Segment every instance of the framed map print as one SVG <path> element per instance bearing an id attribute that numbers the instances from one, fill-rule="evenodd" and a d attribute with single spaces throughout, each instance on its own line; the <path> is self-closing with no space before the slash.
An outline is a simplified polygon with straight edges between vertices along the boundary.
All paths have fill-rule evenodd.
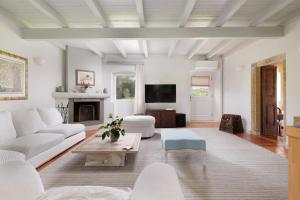
<path id="1" fill-rule="evenodd" d="M 3 51 L 0 50 L 0 100 L 24 100 L 28 99 L 28 59 Z"/>

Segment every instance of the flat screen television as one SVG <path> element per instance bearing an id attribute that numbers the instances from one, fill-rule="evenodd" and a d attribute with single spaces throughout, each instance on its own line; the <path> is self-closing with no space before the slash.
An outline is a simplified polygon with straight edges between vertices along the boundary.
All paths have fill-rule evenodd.
<path id="1" fill-rule="evenodd" d="M 148 103 L 176 103 L 176 84 L 146 84 L 145 87 L 145 102 Z"/>

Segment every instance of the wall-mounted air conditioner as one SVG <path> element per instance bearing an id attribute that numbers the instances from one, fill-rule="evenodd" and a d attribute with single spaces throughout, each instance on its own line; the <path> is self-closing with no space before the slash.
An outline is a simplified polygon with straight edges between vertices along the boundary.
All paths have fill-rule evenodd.
<path id="1" fill-rule="evenodd" d="M 218 69 L 218 61 L 200 60 L 202 61 L 196 61 L 195 64 L 195 70 L 200 71 L 217 71 Z"/>

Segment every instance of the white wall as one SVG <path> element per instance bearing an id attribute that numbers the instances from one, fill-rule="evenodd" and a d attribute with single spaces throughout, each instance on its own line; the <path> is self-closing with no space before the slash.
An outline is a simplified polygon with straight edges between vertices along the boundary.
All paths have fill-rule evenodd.
<path id="1" fill-rule="evenodd" d="M 299 107 L 300 97 L 299 89 L 300 81 L 299 77 L 300 71 L 300 54 L 299 50 L 300 44 L 300 21 L 296 21 L 286 27 L 286 36 L 279 39 L 266 39 L 260 40 L 247 47 L 224 58 L 224 69 L 223 80 L 224 92 L 223 96 L 224 100 L 223 104 L 225 113 L 232 113 L 241 114 L 246 121 L 246 129 L 248 132 L 251 128 L 251 64 L 256 62 L 279 54 L 286 53 L 287 64 L 286 68 L 287 72 L 287 124 L 291 126 L 294 116 L 300 116 L 300 105 Z M 244 68 L 241 72 L 239 69 Z"/>
<path id="2" fill-rule="evenodd" d="M 18 36 L 7 26 L 0 20 L 0 49 L 20 56 L 28 58 L 28 71 L 29 69 L 28 78 L 28 93 L 29 95 L 28 100 L 8 101 L 0 101 L 0 110 L 12 110 L 29 108 L 33 107 L 48 106 L 54 106 L 54 100 L 51 95 L 52 92 L 55 91 L 55 87 L 63 84 L 64 64 L 64 53 L 60 50 L 47 43 L 43 42 L 31 41 L 27 41 L 23 40 Z M 43 66 L 39 66 L 33 62 L 33 57 L 40 57 L 46 60 L 46 62 Z"/>
<path id="3" fill-rule="evenodd" d="M 176 103 L 150 103 L 145 106 L 149 109 L 158 109 L 163 108 L 161 109 L 170 108 L 175 109 L 179 113 L 185 113 L 189 122 L 190 118 L 190 71 L 194 69 L 194 61 L 189 60 L 182 56 L 174 56 L 169 58 L 165 55 L 152 55 L 147 59 L 145 61 L 145 84 L 176 84 Z"/>
<path id="4" fill-rule="evenodd" d="M 87 92 L 91 92 L 102 91 L 103 87 L 102 82 L 103 82 L 102 71 L 102 61 L 101 57 L 88 50 L 75 47 L 70 47 L 70 45 L 67 49 L 67 86 L 69 91 L 74 90 L 78 90 L 79 86 L 76 86 L 76 84 L 75 80 L 76 74 L 75 70 L 79 69 L 84 70 L 94 71 L 95 73 L 95 87 L 89 88 Z"/>
<path id="5" fill-rule="evenodd" d="M 169 58 L 165 55 L 150 55 L 145 61 L 144 65 L 145 65 L 144 71 L 145 79 L 145 84 L 176 84 L 177 88 L 177 99 L 176 103 L 153 103 L 145 105 L 149 109 L 159 109 L 172 108 L 179 112 L 186 113 L 187 117 L 187 120 L 190 120 L 190 84 L 191 70 L 193 70 L 195 66 L 195 60 L 190 60 L 183 56 L 174 56 Z M 103 73 L 104 75 L 104 85 L 109 91 L 112 95 L 112 74 L 119 72 L 130 72 L 134 73 L 134 65 L 109 65 L 105 64 Z M 122 102 L 115 105 L 112 100 L 105 101 L 105 115 L 107 116 L 109 112 L 117 114 L 122 113 L 125 115 L 133 114 L 133 102 Z M 221 100 L 219 99 L 214 101 L 214 111 L 219 113 L 214 115 L 214 119 L 219 119 L 221 110 Z M 214 90 L 217 94 L 215 96 L 220 99 L 221 83 L 220 77 L 221 73 L 217 73 L 215 76 L 217 80 L 215 84 L 220 89 Z"/>

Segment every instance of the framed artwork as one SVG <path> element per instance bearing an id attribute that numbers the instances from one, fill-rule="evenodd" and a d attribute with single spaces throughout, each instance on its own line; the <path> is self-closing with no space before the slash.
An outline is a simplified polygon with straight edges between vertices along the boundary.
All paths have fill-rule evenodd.
<path id="1" fill-rule="evenodd" d="M 0 50 L 0 100 L 24 100 L 28 99 L 28 59 L 3 51 Z"/>
<path id="2" fill-rule="evenodd" d="M 80 70 L 76 70 L 76 85 L 81 85 L 82 83 L 87 84 L 89 84 L 91 86 L 95 86 L 95 73 L 94 71 Z"/>

